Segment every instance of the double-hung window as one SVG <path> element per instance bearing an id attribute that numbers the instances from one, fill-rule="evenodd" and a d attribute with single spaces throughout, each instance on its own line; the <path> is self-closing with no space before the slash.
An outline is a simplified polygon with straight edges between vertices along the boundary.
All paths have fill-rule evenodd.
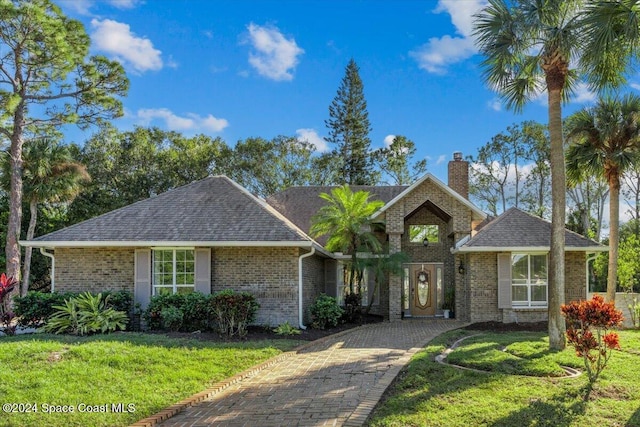
<path id="1" fill-rule="evenodd" d="M 195 287 L 195 269 L 194 250 L 189 248 L 153 249 L 153 294 L 157 295 L 194 292 Z"/>
<path id="2" fill-rule="evenodd" d="M 511 275 L 512 285 L 511 299 L 513 307 L 546 307 L 548 303 L 548 277 L 547 254 L 521 254 L 513 253 L 511 259 Z"/>

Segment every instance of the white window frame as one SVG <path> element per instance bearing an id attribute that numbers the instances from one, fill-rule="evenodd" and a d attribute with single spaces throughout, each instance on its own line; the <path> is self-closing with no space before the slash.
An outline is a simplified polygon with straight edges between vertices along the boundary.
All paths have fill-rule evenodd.
<path id="1" fill-rule="evenodd" d="M 511 302 L 513 308 L 547 308 L 549 295 L 548 292 L 548 272 L 549 264 L 548 255 L 545 253 L 511 253 Z M 517 257 L 522 257 L 526 255 L 527 261 L 527 276 L 524 283 L 515 283 L 513 272 L 514 259 Z M 547 278 L 543 281 L 532 277 L 532 266 L 531 257 L 533 256 L 544 256 L 547 270 Z M 545 301 L 532 301 L 532 286 L 545 286 Z M 527 300 L 522 300 L 518 301 L 514 300 L 514 293 L 513 291 L 515 287 L 527 288 Z"/>
<path id="2" fill-rule="evenodd" d="M 188 288 L 195 292 L 195 277 L 196 273 L 195 266 L 195 248 L 191 247 L 157 247 L 152 249 L 151 275 L 152 281 L 152 295 L 159 295 L 158 290 L 161 289 L 171 289 L 173 294 L 178 293 L 178 288 Z M 155 267 L 156 265 L 156 256 L 158 252 L 168 252 L 172 251 L 172 281 L 171 285 L 158 285 L 156 281 L 157 279 Z M 177 278 L 178 272 L 176 267 L 177 261 L 177 251 L 192 251 L 193 280 L 192 284 L 185 283 L 179 284 L 177 282 Z"/>
<path id="3" fill-rule="evenodd" d="M 349 292 L 349 285 L 344 280 L 346 273 L 345 269 L 348 265 L 342 262 L 338 262 L 337 266 L 338 266 L 336 286 L 336 300 L 339 305 L 344 306 L 344 298 Z M 369 278 L 368 268 L 363 271 L 363 279 L 361 285 L 361 306 L 368 306 L 369 292 L 369 288 L 368 284 Z M 380 290 L 378 287 L 375 294 L 374 306 L 378 305 L 380 300 L 379 296 Z"/>

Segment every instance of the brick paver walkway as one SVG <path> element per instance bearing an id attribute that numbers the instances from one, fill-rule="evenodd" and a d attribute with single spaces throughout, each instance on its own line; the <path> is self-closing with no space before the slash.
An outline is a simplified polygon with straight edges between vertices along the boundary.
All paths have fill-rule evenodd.
<path id="1" fill-rule="evenodd" d="M 414 353 L 439 334 L 465 325 L 454 320 L 434 319 L 412 319 L 399 322 L 389 322 L 359 327 L 311 346 L 291 357 L 286 358 L 228 387 L 207 399 L 188 408 L 160 424 L 164 427 L 170 426 L 359 426 L 363 424 L 385 390 Z"/>

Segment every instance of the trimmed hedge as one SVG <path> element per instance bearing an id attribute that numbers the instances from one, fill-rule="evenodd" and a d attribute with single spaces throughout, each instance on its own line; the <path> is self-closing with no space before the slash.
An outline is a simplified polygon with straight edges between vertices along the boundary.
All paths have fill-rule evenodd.
<path id="1" fill-rule="evenodd" d="M 156 330 L 178 330 L 190 332 L 200 330 L 215 330 L 221 334 L 229 336 L 236 335 L 242 336 L 246 335 L 248 325 L 255 320 L 259 305 L 256 299 L 252 294 L 245 292 L 237 292 L 230 290 L 224 290 L 208 296 L 198 292 L 185 294 L 159 295 L 152 297 L 149 305 L 143 316 L 149 329 Z"/>

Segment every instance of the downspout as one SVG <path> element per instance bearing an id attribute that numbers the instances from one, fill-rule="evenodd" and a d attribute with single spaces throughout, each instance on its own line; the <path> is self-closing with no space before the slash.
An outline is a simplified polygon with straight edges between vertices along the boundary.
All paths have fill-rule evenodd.
<path id="1" fill-rule="evenodd" d="M 597 253 L 589 253 L 591 254 L 587 254 L 586 265 L 585 269 L 586 285 L 586 291 L 585 298 L 589 299 L 589 278 L 590 280 L 589 271 L 589 265 L 590 261 L 594 261 L 597 256 Z"/>
<path id="2" fill-rule="evenodd" d="M 298 300 L 299 312 L 299 328 L 305 331 L 306 327 L 303 322 L 303 273 L 302 269 L 303 265 L 303 259 L 311 256 L 315 254 L 315 247 L 312 246 L 310 252 L 299 256 L 298 270 L 299 274 Z"/>
<path id="3" fill-rule="evenodd" d="M 53 293 L 55 290 L 55 259 L 54 254 L 47 252 L 46 253 L 46 248 L 42 247 L 40 249 L 40 253 L 45 256 L 51 259 L 51 292 Z"/>

